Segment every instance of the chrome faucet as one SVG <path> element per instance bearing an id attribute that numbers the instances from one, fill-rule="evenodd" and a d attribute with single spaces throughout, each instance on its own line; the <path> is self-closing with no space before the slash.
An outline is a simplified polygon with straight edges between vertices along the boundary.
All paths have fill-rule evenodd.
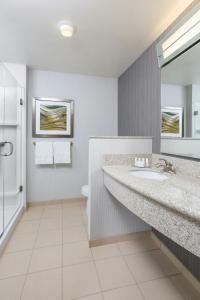
<path id="1" fill-rule="evenodd" d="M 165 164 L 159 163 L 158 164 L 157 162 L 156 167 L 161 167 L 163 168 L 163 172 L 174 173 L 175 175 L 176 171 L 175 168 L 172 163 L 165 159 L 159 159 L 159 161 L 163 161 L 164 163 Z"/>

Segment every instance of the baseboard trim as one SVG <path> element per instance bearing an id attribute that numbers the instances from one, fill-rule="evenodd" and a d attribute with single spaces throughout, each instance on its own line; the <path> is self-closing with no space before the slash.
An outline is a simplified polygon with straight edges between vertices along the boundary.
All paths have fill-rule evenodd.
<path id="1" fill-rule="evenodd" d="M 142 231 L 144 232 L 139 232 L 127 234 L 115 236 L 109 237 L 104 238 L 96 240 L 89 240 L 89 247 L 96 247 L 114 243 L 126 241 L 134 239 L 138 239 L 146 237 L 150 235 L 151 231 Z"/>
<path id="2" fill-rule="evenodd" d="M 69 198 L 57 200 L 40 201 L 31 201 L 27 203 L 27 207 L 43 206 L 48 205 L 54 205 L 68 203 L 72 203 L 76 202 L 78 203 L 82 203 L 86 202 L 86 198 L 84 197 L 81 197 L 77 198 Z"/>
<path id="3" fill-rule="evenodd" d="M 173 262 L 176 267 L 183 275 L 192 285 L 200 294 L 200 283 L 196 277 L 190 272 L 176 256 L 172 253 L 158 237 L 152 232 L 151 231 L 151 236 L 154 241 L 160 250 Z"/>

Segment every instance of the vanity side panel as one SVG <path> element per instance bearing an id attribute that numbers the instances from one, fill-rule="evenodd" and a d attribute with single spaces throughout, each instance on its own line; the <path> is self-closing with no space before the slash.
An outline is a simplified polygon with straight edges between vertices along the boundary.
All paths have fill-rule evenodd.
<path id="1" fill-rule="evenodd" d="M 103 170 L 102 170 L 104 155 L 107 154 L 136 154 L 141 153 L 152 154 L 152 139 L 138 138 L 118 138 L 118 139 L 114 138 L 94 138 L 90 139 L 89 144 L 89 203 L 88 232 L 90 241 L 110 237 L 149 230 L 150 227 L 120 204 L 105 188 L 103 180 Z"/>

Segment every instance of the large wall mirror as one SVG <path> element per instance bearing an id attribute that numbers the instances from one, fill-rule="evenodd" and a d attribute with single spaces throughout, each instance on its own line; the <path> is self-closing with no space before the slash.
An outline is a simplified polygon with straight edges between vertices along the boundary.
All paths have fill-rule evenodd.
<path id="1" fill-rule="evenodd" d="M 195 158 L 200 159 L 200 42 L 199 42 L 166 65 L 161 70 L 161 152 L 171 154 Z"/>

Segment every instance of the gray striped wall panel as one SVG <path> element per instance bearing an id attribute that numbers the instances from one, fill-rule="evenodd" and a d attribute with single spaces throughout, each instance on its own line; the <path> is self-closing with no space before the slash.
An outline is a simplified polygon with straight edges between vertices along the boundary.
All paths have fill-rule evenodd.
<path id="1" fill-rule="evenodd" d="M 119 135 L 153 135 L 153 153 L 160 153 L 160 120 L 161 98 L 161 74 L 158 66 L 155 45 L 154 43 L 119 79 L 118 92 L 118 127 Z M 192 273 L 195 276 L 200 280 L 200 258 L 195 257 L 184 249 L 168 240 L 165 236 L 159 234 L 159 236 L 163 242 Z"/>
<path id="2" fill-rule="evenodd" d="M 160 149 L 160 112 L 161 104 L 160 100 L 161 96 L 161 78 L 157 60 L 155 45 L 152 45 L 123 75 L 119 78 L 118 85 L 118 135 L 140 135 L 153 136 L 153 152 L 159 153 Z"/>

